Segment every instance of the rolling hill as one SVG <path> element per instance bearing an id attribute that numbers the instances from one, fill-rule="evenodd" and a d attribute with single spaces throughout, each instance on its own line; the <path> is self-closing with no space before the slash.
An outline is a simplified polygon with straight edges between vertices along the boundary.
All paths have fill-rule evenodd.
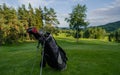
<path id="1" fill-rule="evenodd" d="M 120 21 L 116 21 L 118 22 L 114 22 L 103 25 L 97 26 L 100 27 L 104 28 L 107 32 L 111 32 L 119 29 L 120 27 Z"/>
<path id="2" fill-rule="evenodd" d="M 97 27 L 101 27 L 107 31 L 108 32 L 112 32 L 119 29 L 120 27 L 120 21 L 118 21 L 114 22 L 108 23 L 104 25 L 98 25 Z M 61 29 L 68 29 L 69 31 L 69 27 L 58 27 Z M 97 26 L 90 26 L 91 29 L 91 27 L 95 27 Z M 88 28 L 89 28 L 89 27 L 88 26 Z"/>

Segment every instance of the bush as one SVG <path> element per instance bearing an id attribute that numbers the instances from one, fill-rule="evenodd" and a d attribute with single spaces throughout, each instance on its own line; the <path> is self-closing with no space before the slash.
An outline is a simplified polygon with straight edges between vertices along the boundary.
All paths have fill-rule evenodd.
<path id="1" fill-rule="evenodd" d="M 103 39 L 105 37 L 106 33 L 105 29 L 99 28 L 100 27 L 96 27 L 92 28 L 88 28 L 84 33 L 84 37 L 87 38 L 99 39 Z"/>

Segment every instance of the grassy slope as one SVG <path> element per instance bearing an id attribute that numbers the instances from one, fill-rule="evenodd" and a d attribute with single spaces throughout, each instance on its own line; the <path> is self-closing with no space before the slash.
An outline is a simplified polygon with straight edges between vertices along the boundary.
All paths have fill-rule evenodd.
<path id="1" fill-rule="evenodd" d="M 63 38 L 57 37 L 57 43 L 65 50 L 67 54 L 69 59 L 68 61 L 68 65 L 66 70 L 61 72 L 57 71 L 56 71 L 52 69 L 48 66 L 47 67 L 43 69 L 43 75 L 120 75 L 120 44 L 115 43 L 111 43 L 98 40 L 81 40 L 77 43 L 73 40 L 75 39 L 67 38 Z M 32 67 L 32 63 L 33 65 L 36 54 L 36 42 L 34 43 L 26 43 L 18 45 L 8 46 L 4 46 L 0 47 L 0 75 L 30 75 L 31 73 Z M 33 74 L 31 75 L 39 75 L 39 71 L 40 53 L 40 49 L 35 63 L 35 69 L 34 67 Z"/>

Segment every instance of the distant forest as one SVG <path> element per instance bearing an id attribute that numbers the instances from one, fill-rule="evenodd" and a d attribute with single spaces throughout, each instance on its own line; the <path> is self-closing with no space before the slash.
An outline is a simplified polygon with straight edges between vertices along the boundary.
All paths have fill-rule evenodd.
<path id="1" fill-rule="evenodd" d="M 98 26 L 98 27 L 102 27 L 103 28 L 108 32 L 112 32 L 119 29 L 120 27 L 120 21 L 116 21 L 118 22 L 114 22 L 103 25 Z"/>

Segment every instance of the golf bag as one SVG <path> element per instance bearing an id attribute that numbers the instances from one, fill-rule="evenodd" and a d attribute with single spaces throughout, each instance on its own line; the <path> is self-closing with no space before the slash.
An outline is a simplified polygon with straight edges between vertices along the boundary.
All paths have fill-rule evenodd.
<path id="1" fill-rule="evenodd" d="M 47 32 L 48 33 L 39 32 L 35 29 L 37 28 L 32 27 L 34 28 L 31 28 L 27 29 L 27 32 L 30 34 L 34 35 L 34 37 L 40 42 L 37 44 L 41 44 L 44 48 L 44 50 L 42 51 L 45 51 L 41 53 L 44 53 L 43 56 L 44 54 L 43 58 L 43 62 L 42 67 L 45 67 L 46 65 L 46 63 L 51 67 L 58 70 L 64 70 L 66 68 L 67 62 L 67 58 L 66 54 L 61 47 L 57 44 L 55 40 L 51 34 Z"/>

